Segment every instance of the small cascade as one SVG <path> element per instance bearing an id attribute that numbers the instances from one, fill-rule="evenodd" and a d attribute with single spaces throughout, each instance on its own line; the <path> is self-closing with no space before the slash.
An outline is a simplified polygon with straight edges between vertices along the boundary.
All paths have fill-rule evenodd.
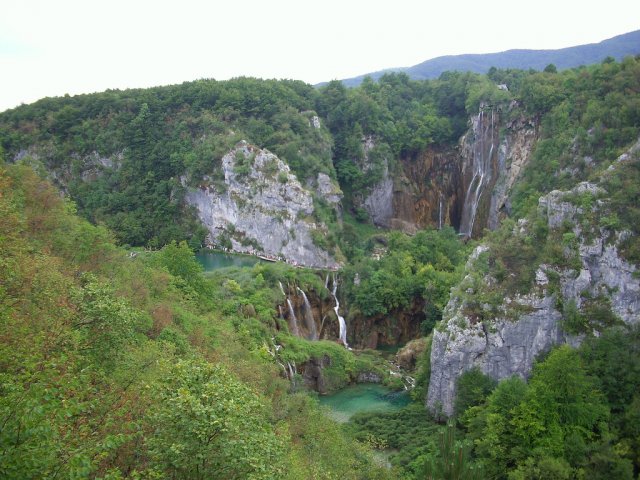
<path id="1" fill-rule="evenodd" d="M 402 368 L 397 364 L 391 360 L 390 365 L 394 368 L 389 370 L 389 374 L 393 377 L 398 377 L 402 380 L 403 386 L 405 391 L 410 390 L 414 388 L 416 384 L 416 380 L 412 377 L 403 372 Z"/>
<path id="2" fill-rule="evenodd" d="M 441 192 L 439 195 L 439 208 L 438 225 L 438 229 L 441 230 L 443 225 L 443 196 Z"/>
<path id="3" fill-rule="evenodd" d="M 300 334 L 298 326 L 298 322 L 291 300 L 287 297 L 287 302 L 289 310 L 289 321 L 288 323 L 290 332 L 295 336 L 299 338 Z"/>
<path id="4" fill-rule="evenodd" d="M 281 348 L 281 345 L 276 344 L 275 342 L 275 338 L 272 338 L 272 341 L 273 349 L 268 347 L 265 343 L 265 346 L 270 355 L 274 358 L 275 361 L 283 370 L 285 378 L 291 379 L 290 378 L 287 369 L 283 363 L 280 360 L 278 356 L 278 352 Z"/>
<path id="5" fill-rule="evenodd" d="M 302 294 L 304 302 L 304 313 L 305 323 L 309 333 L 308 339 L 313 341 L 318 340 L 318 335 L 310 303 L 304 291 L 297 287 L 298 291 Z"/>
<path id="6" fill-rule="evenodd" d="M 271 340 L 272 347 L 269 347 L 265 342 L 265 347 L 270 355 L 274 358 L 274 360 L 280 368 L 282 368 L 285 379 L 286 377 L 291 383 L 292 389 L 295 389 L 297 384 L 296 378 L 297 374 L 296 366 L 294 362 L 287 361 L 285 366 L 278 352 L 282 349 L 282 345 L 277 344 L 275 339 L 273 336 Z"/>
<path id="7" fill-rule="evenodd" d="M 287 362 L 288 372 L 288 378 L 291 382 L 292 383 L 292 387 L 295 388 L 296 386 L 296 378 L 297 372 L 295 363 Z"/>
<path id="8" fill-rule="evenodd" d="M 338 285 L 337 280 L 334 273 L 332 280 L 332 288 L 331 292 L 335 302 L 334 310 L 338 319 L 339 323 L 339 338 L 340 342 L 342 342 L 344 346 L 348 348 L 346 337 L 347 331 L 346 327 L 346 323 L 343 316 L 340 315 L 339 310 L 340 305 L 337 296 L 337 289 Z"/>
<path id="9" fill-rule="evenodd" d="M 491 165 L 496 140 L 494 137 L 495 124 L 493 107 L 487 107 L 481 105 L 480 110 L 476 119 L 473 123 L 473 128 L 474 140 L 472 154 L 472 161 L 473 175 L 466 191 L 463 207 L 462 217 L 460 225 L 460 234 L 471 237 L 477 214 L 478 207 L 483 191 L 490 181 L 492 176 Z M 490 108 L 490 113 L 489 118 L 485 118 L 485 108 Z"/>
<path id="10" fill-rule="evenodd" d="M 284 290 L 282 283 L 279 281 L 278 282 L 280 290 L 283 295 L 283 296 L 287 297 L 287 296 Z"/>

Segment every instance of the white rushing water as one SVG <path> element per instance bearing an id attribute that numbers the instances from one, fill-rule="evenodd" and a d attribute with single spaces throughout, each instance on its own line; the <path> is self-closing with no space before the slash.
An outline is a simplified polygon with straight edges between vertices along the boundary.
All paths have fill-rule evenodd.
<path id="1" fill-rule="evenodd" d="M 298 321 L 290 299 L 287 297 L 287 302 L 289 310 L 289 328 L 291 332 L 294 336 L 299 337 L 300 335 L 298 325 Z"/>
<path id="2" fill-rule="evenodd" d="M 304 313 L 305 324 L 309 333 L 308 339 L 313 341 L 318 340 L 318 335 L 310 303 L 304 291 L 297 287 L 298 291 L 302 294 L 305 308 Z"/>
<path id="3" fill-rule="evenodd" d="M 288 375 L 287 375 L 293 386 L 294 388 L 296 385 L 296 376 L 297 372 L 296 368 L 295 363 L 287 362 L 288 371 Z"/>
<path id="4" fill-rule="evenodd" d="M 339 339 L 343 344 L 344 346 L 348 348 L 346 337 L 347 332 L 346 323 L 343 316 L 340 315 L 339 310 L 340 305 L 337 296 L 337 289 L 338 285 L 337 280 L 335 274 L 333 277 L 333 283 L 331 292 L 335 302 L 334 310 L 338 319 L 339 323 Z"/>
<path id="5" fill-rule="evenodd" d="M 490 119 L 487 121 L 484 115 L 484 110 L 482 106 L 473 125 L 474 138 L 472 163 L 473 175 L 466 192 L 463 207 L 462 217 L 460 227 L 460 233 L 470 237 L 473 232 L 473 228 L 477 214 L 478 206 L 484 189 L 491 179 L 491 159 L 493 155 L 494 147 L 494 111 L 491 107 Z"/>

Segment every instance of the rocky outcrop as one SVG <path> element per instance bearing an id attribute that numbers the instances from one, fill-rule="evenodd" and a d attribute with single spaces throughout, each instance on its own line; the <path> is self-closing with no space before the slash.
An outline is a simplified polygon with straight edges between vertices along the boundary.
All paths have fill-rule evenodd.
<path id="1" fill-rule="evenodd" d="M 391 221 L 393 217 L 393 191 L 394 181 L 389 170 L 389 166 L 390 158 L 383 158 L 378 160 L 381 164 L 382 173 L 380 181 L 371 187 L 367 195 L 361 198 L 359 194 L 356 195 L 356 203 L 361 202 L 362 206 L 367 212 L 370 218 L 375 225 L 387 228 L 391 228 Z M 368 172 L 374 168 L 374 162 L 372 158 L 372 152 L 376 147 L 376 139 L 372 136 L 368 136 L 363 138 L 362 144 L 364 156 L 360 167 L 364 173 Z"/>
<path id="2" fill-rule="evenodd" d="M 337 207 L 341 201 L 343 194 L 336 182 L 331 179 L 327 174 L 320 172 L 317 177 L 317 185 L 316 192 L 319 197 L 325 199 L 330 204 L 335 207 Z"/>
<path id="3" fill-rule="evenodd" d="M 416 339 L 409 342 L 396 353 L 396 362 L 401 369 L 411 372 L 414 371 L 420 358 L 422 357 L 427 347 L 427 338 L 423 337 Z"/>
<path id="4" fill-rule="evenodd" d="M 628 324 L 640 323 L 640 280 L 636 274 L 637 268 L 623 259 L 620 255 L 617 246 L 629 233 L 624 231 L 611 234 L 603 228 L 596 227 L 599 232 L 588 241 L 578 218 L 587 212 L 573 201 L 577 196 L 587 194 L 593 197 L 606 195 L 605 191 L 597 185 L 589 182 L 582 182 L 568 192 L 553 191 L 539 200 L 539 209 L 547 216 L 549 228 L 558 228 L 568 223 L 573 224 L 573 233 L 580 241 L 578 252 L 582 266 L 577 274 L 571 271 L 560 271 L 562 295 L 565 300 L 573 300 L 578 308 L 591 299 L 605 297 L 610 304 L 611 311 Z M 594 211 L 604 207 L 605 203 L 601 201 L 593 207 Z"/>
<path id="5" fill-rule="evenodd" d="M 393 206 L 393 187 L 394 183 L 388 172 L 388 167 L 385 165 L 383 180 L 374 186 L 369 194 L 364 201 L 364 207 L 368 213 L 371 220 L 375 225 L 387 228 L 391 228 L 394 215 Z"/>
<path id="6" fill-rule="evenodd" d="M 305 387 L 312 390 L 316 391 L 321 394 L 327 394 L 329 391 L 329 387 L 323 373 L 323 369 L 331 365 L 331 359 L 328 355 L 324 355 L 320 358 L 312 357 L 307 361 L 301 365 L 300 370 Z"/>
<path id="7" fill-rule="evenodd" d="M 287 164 L 269 151 L 260 149 L 245 142 L 241 142 L 221 160 L 225 183 L 216 183 L 210 178 L 206 177 L 198 188 L 187 188 L 185 202 L 195 207 L 201 221 L 209 231 L 207 241 L 210 246 L 228 248 L 237 252 L 259 254 L 275 258 L 281 258 L 295 264 L 321 268 L 336 268 L 340 265 L 330 254 L 314 243 L 313 235 L 322 236 L 327 232 L 326 226 L 313 218 L 314 209 L 312 193 L 302 186 Z M 319 181 L 318 192 L 327 191 L 327 202 L 335 204 L 339 196 L 339 188 L 328 188 L 327 178 L 321 177 Z"/>
<path id="8" fill-rule="evenodd" d="M 515 184 L 522 174 L 525 168 L 529 163 L 534 146 L 538 139 L 538 127 L 536 122 L 522 115 L 518 115 L 506 123 L 503 136 L 498 147 L 497 164 L 498 177 L 492 191 L 488 213 L 487 227 L 492 230 L 497 228 L 500 220 L 510 213 L 510 195 Z"/>
<path id="9" fill-rule="evenodd" d="M 537 356 L 553 345 L 570 340 L 560 331 L 559 322 L 563 315 L 555 309 L 556 302 L 554 297 L 546 296 L 540 299 L 535 296 L 518 299 L 520 306 L 530 308 L 532 312 L 521 316 L 516 322 L 509 318 L 496 318 L 489 324 L 472 321 L 464 315 L 464 302 L 458 297 L 452 299 L 446 309 L 444 330 L 434 330 L 431 354 L 431 372 L 427 400 L 427 407 L 436 414 L 441 411 L 448 416 L 452 415 L 458 377 L 465 371 L 477 366 L 484 373 L 498 380 L 515 375 L 527 377 Z"/>
<path id="10" fill-rule="evenodd" d="M 472 272 L 479 257 L 486 251 L 486 247 L 478 247 L 467 265 L 468 275 L 453 292 L 444 313 L 442 324 L 434 332 L 431 354 L 431 375 L 426 403 L 431 411 L 451 416 L 456 392 L 456 381 L 461 374 L 473 367 L 498 380 L 515 375 L 525 378 L 529 375 L 534 361 L 542 353 L 559 343 L 579 344 L 582 336 L 566 334 L 562 327 L 563 314 L 560 305 L 574 304 L 579 312 L 595 299 L 604 299 L 602 304 L 626 324 L 640 323 L 640 280 L 635 266 L 627 262 L 620 256 L 617 245 L 628 234 L 624 232 L 611 232 L 597 226 L 587 236 L 581 219 L 584 214 L 594 214 L 606 205 L 605 199 L 596 201 L 591 211 L 586 211 L 575 202 L 576 197 L 586 194 L 602 197 L 606 193 L 596 185 L 584 182 L 568 192 L 553 191 L 539 200 L 539 214 L 545 216 L 551 230 L 572 225 L 579 268 L 573 269 L 541 264 L 535 275 L 535 286 L 530 294 L 505 299 L 493 319 L 480 319 L 471 312 L 471 305 L 476 302 Z M 526 230 L 526 222 L 520 222 L 513 234 Z M 485 276 L 483 282 L 489 286 L 496 280 Z M 555 278 L 555 286 L 549 278 Z"/>

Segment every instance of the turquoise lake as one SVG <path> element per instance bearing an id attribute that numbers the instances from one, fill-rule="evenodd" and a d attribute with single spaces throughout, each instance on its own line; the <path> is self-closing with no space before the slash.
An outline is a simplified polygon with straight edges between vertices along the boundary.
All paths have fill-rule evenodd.
<path id="1" fill-rule="evenodd" d="M 204 268 L 206 272 L 229 267 L 252 267 L 257 263 L 265 261 L 254 256 L 233 254 L 217 251 L 202 251 L 195 254 L 196 259 Z"/>
<path id="2" fill-rule="evenodd" d="M 399 410 L 410 403 L 410 398 L 407 391 L 393 391 L 386 387 L 378 384 L 369 384 L 365 383 L 350 386 L 343 389 L 334 394 L 319 397 L 320 404 L 329 407 L 333 419 L 341 423 L 345 423 L 355 414 L 361 412 L 386 412 Z"/>

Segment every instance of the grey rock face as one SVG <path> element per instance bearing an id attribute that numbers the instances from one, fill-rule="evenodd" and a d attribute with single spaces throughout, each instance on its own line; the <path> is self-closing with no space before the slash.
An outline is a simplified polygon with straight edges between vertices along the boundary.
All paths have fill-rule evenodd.
<path id="1" fill-rule="evenodd" d="M 431 355 L 431 373 L 427 401 L 428 408 L 434 412 L 441 412 L 448 416 L 452 415 L 456 391 L 456 383 L 459 376 L 466 371 L 476 366 L 484 373 L 496 379 L 501 379 L 516 375 L 526 378 L 530 371 L 537 356 L 546 351 L 553 345 L 568 340 L 559 327 L 559 321 L 563 315 L 555 309 L 556 300 L 552 297 L 537 298 L 532 296 L 518 299 L 520 305 L 529 307 L 532 312 L 521 316 L 516 322 L 508 318 L 497 318 L 488 326 L 480 322 L 474 323 L 464 316 L 460 298 L 453 298 L 447 307 L 445 315 L 448 320 L 444 331 L 434 331 Z"/>
<path id="2" fill-rule="evenodd" d="M 320 358 L 312 357 L 301 366 L 303 382 L 306 387 L 319 393 L 324 394 L 328 393 L 328 386 L 322 370 L 331 365 L 331 359 L 327 354 Z"/>
<path id="3" fill-rule="evenodd" d="M 317 187 L 316 191 L 319 196 L 324 199 L 331 204 L 335 206 L 341 202 L 343 194 L 339 187 L 327 174 L 323 173 L 319 173 L 317 179 Z"/>
<path id="4" fill-rule="evenodd" d="M 209 231 L 208 242 L 210 246 L 221 246 L 225 238 L 231 241 L 233 251 L 254 254 L 260 254 L 283 258 L 292 263 L 311 267 L 338 268 L 338 262 L 325 251 L 314 244 L 311 236 L 313 231 L 326 232 L 326 226 L 315 222 L 311 216 L 314 211 L 312 194 L 301 185 L 285 163 L 272 153 L 242 142 L 221 159 L 224 176 L 224 186 L 216 186 L 212 181 L 208 187 L 188 188 L 184 200 L 196 208 L 199 218 Z M 332 192 L 333 198 L 337 198 L 339 189 L 334 188 Z M 326 185 L 328 178 L 320 180 Z M 242 160 L 243 166 L 237 164 Z"/>
<path id="5" fill-rule="evenodd" d="M 481 323 L 467 313 L 467 300 L 474 292 L 470 274 L 455 288 L 445 310 L 441 327 L 434 333 L 431 355 L 431 375 L 426 403 L 429 409 L 449 416 L 453 414 L 457 378 L 465 371 L 477 366 L 484 373 L 498 380 L 517 375 L 526 379 L 537 356 L 559 343 L 566 343 L 575 346 L 580 344 L 582 337 L 565 334 L 561 328 L 562 313 L 558 309 L 556 295 L 548 290 L 550 282 L 547 273 L 552 271 L 559 275 L 560 294 L 564 303 L 573 301 L 579 309 L 587 297 L 606 296 L 610 301 L 612 311 L 627 324 L 637 324 L 640 320 L 640 279 L 634 276 L 635 266 L 625 261 L 619 254 L 616 244 L 629 233 L 618 232 L 613 242 L 607 242 L 608 234 L 603 230 L 590 240 L 581 232 L 577 218 L 583 211 L 568 199 L 585 192 L 597 195 L 605 192 L 595 184 L 582 182 L 569 192 L 553 191 L 539 200 L 539 212 L 546 215 L 549 227 L 553 229 L 569 222 L 574 225 L 574 233 L 579 242 L 578 251 L 581 266 L 578 271 L 542 265 L 537 270 L 533 292 L 529 295 L 506 298 L 496 318 Z M 487 247 L 478 247 L 471 256 L 466 268 L 469 272 L 474 269 L 474 263 Z M 519 231 L 527 228 L 524 222 L 515 228 Z M 491 278 L 485 276 L 484 282 L 492 282 Z"/>
<path id="6" fill-rule="evenodd" d="M 390 175 L 388 167 L 388 160 L 385 160 L 382 180 L 375 185 L 364 199 L 362 205 L 369 215 L 375 225 L 391 228 L 391 221 L 394 216 L 393 201 L 393 194 L 394 182 Z M 364 160 L 361 168 L 365 172 L 371 169 L 372 165 L 369 156 L 369 152 L 375 148 L 376 145 L 374 137 L 368 136 L 363 139 Z"/>
<path id="7" fill-rule="evenodd" d="M 364 202 L 364 206 L 374 224 L 388 228 L 391 227 L 391 221 L 394 216 L 393 207 L 393 181 L 388 174 L 388 170 L 385 168 L 385 175 L 382 181 L 375 185 L 371 192 L 366 198 Z"/>
<path id="8" fill-rule="evenodd" d="M 500 218 L 509 211 L 509 197 L 513 187 L 529 162 L 533 148 L 538 137 L 536 124 L 530 120 L 520 116 L 506 125 L 505 134 L 499 143 L 497 159 L 498 163 L 497 168 L 498 178 L 491 194 L 488 222 L 488 227 L 493 230 L 499 226 Z"/>

